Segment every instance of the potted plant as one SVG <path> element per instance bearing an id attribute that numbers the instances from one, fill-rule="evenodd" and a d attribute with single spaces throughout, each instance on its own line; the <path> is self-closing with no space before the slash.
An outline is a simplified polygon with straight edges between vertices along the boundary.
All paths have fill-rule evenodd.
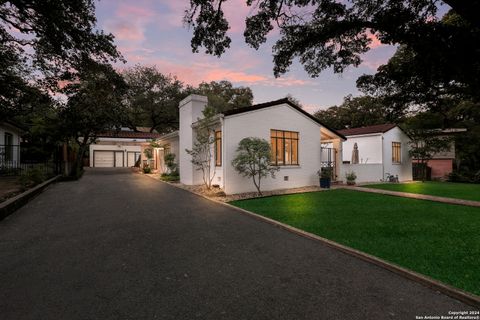
<path id="1" fill-rule="evenodd" d="M 346 174 L 347 185 L 355 185 L 355 181 L 357 177 L 355 173 L 355 172 L 352 171 L 347 173 Z"/>
<path id="2" fill-rule="evenodd" d="M 318 176 L 319 174 L 320 186 L 322 188 L 330 188 L 331 182 L 332 173 L 332 169 L 330 168 L 323 168 L 317 171 Z"/>

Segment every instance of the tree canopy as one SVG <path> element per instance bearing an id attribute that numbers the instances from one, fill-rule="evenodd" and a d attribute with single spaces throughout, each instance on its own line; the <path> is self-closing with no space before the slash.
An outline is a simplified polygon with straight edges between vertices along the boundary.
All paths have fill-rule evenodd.
<path id="1" fill-rule="evenodd" d="M 352 95 L 348 95 L 344 100 L 342 104 L 338 106 L 333 106 L 326 109 L 315 112 L 314 116 L 327 124 L 333 128 L 338 129 L 351 128 L 388 123 L 397 123 L 401 121 L 405 115 L 405 110 L 401 108 L 399 109 L 388 105 L 385 100 L 370 96 L 353 97 Z"/>
<path id="2" fill-rule="evenodd" d="M 217 82 L 213 81 L 208 83 L 203 81 L 197 88 L 191 88 L 192 92 L 198 94 L 208 96 L 209 105 L 213 107 L 217 113 L 221 113 L 225 111 L 242 107 L 251 106 L 253 101 L 253 95 L 252 90 L 248 87 L 234 87 L 231 82 L 223 80 Z"/>
<path id="3" fill-rule="evenodd" d="M 175 76 L 162 74 L 156 67 L 142 66 L 138 65 L 124 71 L 123 76 L 129 87 L 126 102 L 128 118 L 126 125 L 134 129 L 139 126 L 145 126 L 150 128 L 150 132 L 157 131 L 161 133 L 166 133 L 178 128 L 178 103 L 185 97 L 184 86 Z"/>
<path id="4" fill-rule="evenodd" d="M 252 14 L 246 18 L 244 37 L 247 44 L 256 49 L 267 40 L 267 35 L 276 27 L 281 33 L 273 48 L 274 75 L 279 76 L 287 72 L 293 60 L 298 58 L 308 73 L 314 77 L 327 68 L 332 67 L 335 72 L 343 72 L 346 67 L 359 65 L 362 61 L 361 55 L 369 50 L 372 34 L 385 44 L 399 44 L 408 45 L 417 53 L 426 57 L 445 51 L 444 62 L 451 68 L 465 64 L 478 54 L 480 21 L 480 1 L 434 0 L 300 0 L 246 0 L 246 4 L 252 7 Z M 229 48 L 231 41 L 228 35 L 229 24 L 222 10 L 227 0 L 190 0 L 191 6 L 185 13 L 184 20 L 193 30 L 191 45 L 194 52 L 198 52 L 200 47 L 204 47 L 207 53 L 220 56 Z M 438 10 L 444 2 L 461 18 L 462 23 L 445 23 L 437 19 Z"/>
<path id="5" fill-rule="evenodd" d="M 96 140 L 99 133 L 112 129 L 119 128 L 125 123 L 126 119 L 125 105 L 124 103 L 127 86 L 122 77 L 115 71 L 111 65 L 98 63 L 90 61 L 80 68 L 77 78 L 66 86 L 63 91 L 68 97 L 68 102 L 60 108 L 60 114 L 62 129 L 66 137 L 72 138 L 78 146 L 77 158 L 73 173 L 76 174 L 81 167 L 81 160 L 88 146 Z"/>
<path id="6" fill-rule="evenodd" d="M 45 72 L 65 71 L 67 68 L 74 67 L 87 58 L 105 63 L 122 57 L 113 43 L 114 36 L 103 32 L 96 29 L 95 0 L 31 0 L 27 1 L 19 0 L 1 1 L 0 8 L 0 42 L 5 50 L 30 59 L 32 64 Z"/>
<path id="7" fill-rule="evenodd" d="M 96 29 L 95 4 L 94 0 L 32 0 L 26 1 L 20 0 L 0 1 L 0 116 L 7 118 L 22 112 L 24 107 L 32 105 L 32 99 L 39 91 L 58 90 L 57 85 L 60 80 L 70 80 L 74 78 L 74 74 L 87 59 L 104 63 L 123 59 L 113 43 L 114 36 Z"/>

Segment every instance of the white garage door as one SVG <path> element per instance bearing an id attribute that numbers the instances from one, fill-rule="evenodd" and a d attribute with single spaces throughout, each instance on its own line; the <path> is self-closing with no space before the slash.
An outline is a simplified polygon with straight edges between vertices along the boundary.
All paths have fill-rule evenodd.
<path id="1" fill-rule="evenodd" d="M 116 151 L 109 151 L 95 150 L 94 153 L 94 167 L 124 167 L 124 154 L 121 150 L 120 152 Z"/>
<path id="2" fill-rule="evenodd" d="M 131 167 L 135 166 L 136 163 L 140 157 L 140 152 L 129 152 L 131 151 L 127 152 L 127 167 Z"/>
<path id="3" fill-rule="evenodd" d="M 94 151 L 94 167 L 114 167 L 115 163 L 115 156 L 113 151 L 96 151 L 98 150 Z"/>

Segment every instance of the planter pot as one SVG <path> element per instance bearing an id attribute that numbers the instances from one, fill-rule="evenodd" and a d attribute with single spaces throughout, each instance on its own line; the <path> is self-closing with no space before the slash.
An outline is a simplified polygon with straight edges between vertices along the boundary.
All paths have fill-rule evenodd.
<path id="1" fill-rule="evenodd" d="M 347 179 L 347 185 L 355 185 L 355 181 L 348 181 Z"/>
<path id="2" fill-rule="evenodd" d="M 323 188 L 330 188 L 331 183 L 331 179 L 329 178 L 320 178 L 320 187 Z"/>

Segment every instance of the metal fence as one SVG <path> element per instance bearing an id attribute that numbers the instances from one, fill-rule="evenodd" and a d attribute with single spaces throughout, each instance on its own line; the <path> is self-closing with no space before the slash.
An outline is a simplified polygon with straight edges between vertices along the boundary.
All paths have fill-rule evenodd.
<path id="1" fill-rule="evenodd" d="M 20 145 L 0 145 L 0 175 L 19 175 L 34 170 L 42 172 L 45 176 L 49 177 L 57 174 L 61 172 L 61 163 L 58 150 L 54 150 L 51 152 L 46 152 L 32 147 Z"/>

